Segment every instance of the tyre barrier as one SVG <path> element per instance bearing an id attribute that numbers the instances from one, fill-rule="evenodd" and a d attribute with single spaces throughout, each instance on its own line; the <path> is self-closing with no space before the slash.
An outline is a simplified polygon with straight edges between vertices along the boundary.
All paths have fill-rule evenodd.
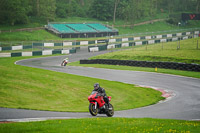
<path id="1" fill-rule="evenodd" d="M 198 64 L 190 64 L 184 63 L 168 62 L 159 62 L 143 61 L 126 60 L 120 60 L 104 59 L 93 59 L 91 60 L 80 60 L 80 64 L 100 64 L 117 65 L 133 66 L 140 67 L 144 67 L 157 68 L 155 67 L 159 68 L 170 69 L 180 70 L 191 71 L 200 72 L 200 65 Z"/>

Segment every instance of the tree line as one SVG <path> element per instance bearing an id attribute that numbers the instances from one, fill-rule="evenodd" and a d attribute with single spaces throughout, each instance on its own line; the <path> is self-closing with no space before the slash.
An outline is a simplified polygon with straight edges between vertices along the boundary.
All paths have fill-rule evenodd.
<path id="1" fill-rule="evenodd" d="M 8 24 L 12 25 L 19 24 L 24 24 L 29 23 L 31 19 L 35 18 L 36 19 L 40 19 L 45 20 L 45 22 L 53 21 L 56 17 L 61 18 L 65 18 L 74 16 L 81 17 L 86 17 L 95 18 L 101 20 L 108 21 L 112 20 L 114 25 L 116 19 L 123 20 L 131 24 L 134 24 L 135 20 L 146 17 L 152 17 L 159 13 L 166 12 L 164 13 L 172 14 L 178 12 L 185 12 L 200 13 L 200 0 L 0 0 L 0 24 Z"/>

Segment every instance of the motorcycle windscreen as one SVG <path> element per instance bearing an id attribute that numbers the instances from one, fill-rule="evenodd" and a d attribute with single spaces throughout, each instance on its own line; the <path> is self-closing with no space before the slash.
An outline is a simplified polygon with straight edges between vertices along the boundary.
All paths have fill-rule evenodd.
<path id="1" fill-rule="evenodd" d="M 98 92 L 96 91 L 92 91 L 91 95 L 95 94 L 96 93 Z"/>

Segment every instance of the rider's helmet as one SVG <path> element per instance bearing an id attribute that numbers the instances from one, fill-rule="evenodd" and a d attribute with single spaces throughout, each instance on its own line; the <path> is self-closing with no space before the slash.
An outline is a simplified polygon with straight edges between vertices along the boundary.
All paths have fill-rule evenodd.
<path id="1" fill-rule="evenodd" d="M 65 58 L 64 61 L 68 61 L 68 58 Z"/>
<path id="2" fill-rule="evenodd" d="M 98 89 L 100 86 L 100 84 L 99 83 L 95 83 L 94 85 L 94 89 Z"/>

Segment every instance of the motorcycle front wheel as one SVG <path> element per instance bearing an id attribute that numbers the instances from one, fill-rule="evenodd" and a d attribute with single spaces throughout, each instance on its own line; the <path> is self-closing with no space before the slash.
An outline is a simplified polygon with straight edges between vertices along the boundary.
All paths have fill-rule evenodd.
<path id="1" fill-rule="evenodd" d="M 107 113 L 105 114 L 109 117 L 112 117 L 114 114 L 114 109 L 112 105 L 112 104 L 109 103 L 109 107 Z"/>
<path id="2" fill-rule="evenodd" d="M 91 115 L 96 116 L 98 112 L 98 108 L 95 109 L 95 104 L 91 103 L 90 103 L 89 107 L 89 111 Z"/>

